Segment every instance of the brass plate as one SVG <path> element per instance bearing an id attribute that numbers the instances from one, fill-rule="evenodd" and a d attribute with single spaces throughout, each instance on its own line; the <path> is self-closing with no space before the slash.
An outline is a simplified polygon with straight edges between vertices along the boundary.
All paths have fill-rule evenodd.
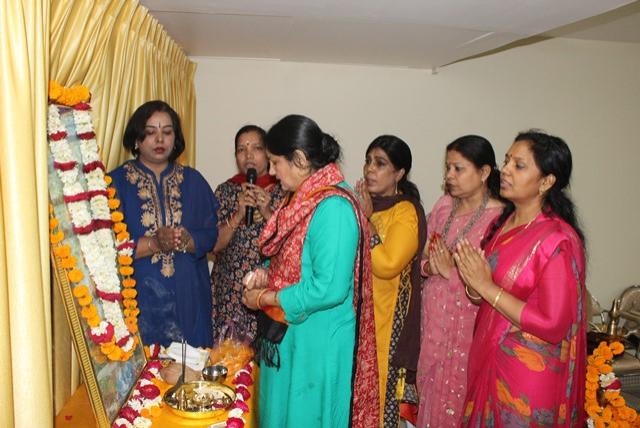
<path id="1" fill-rule="evenodd" d="M 233 389 L 220 383 L 208 381 L 194 381 L 186 383 L 169 395 L 165 394 L 164 400 L 167 404 L 170 411 L 179 416 L 190 419 L 206 419 L 218 417 L 225 413 L 230 406 L 234 403 L 236 395 Z"/>

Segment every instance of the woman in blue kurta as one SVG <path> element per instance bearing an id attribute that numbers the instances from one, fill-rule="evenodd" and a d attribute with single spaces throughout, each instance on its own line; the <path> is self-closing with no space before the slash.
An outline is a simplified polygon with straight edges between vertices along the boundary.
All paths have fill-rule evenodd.
<path id="1" fill-rule="evenodd" d="M 347 185 L 336 163 L 341 149 L 333 138 L 323 133 L 315 122 L 303 116 L 287 116 L 271 128 L 265 139 L 272 170 L 288 194 L 283 204 L 270 218 L 260 237 L 261 251 L 270 258 L 269 270 L 259 269 L 246 275 L 243 302 L 252 309 L 261 309 L 269 315 L 271 331 L 286 329 L 280 343 L 266 328 L 258 327 L 259 343 L 257 354 L 261 359 L 259 399 L 260 426 L 264 428 L 307 427 L 348 427 L 371 427 L 377 424 L 378 406 L 377 371 L 369 252 L 361 250 L 368 247 L 368 229 L 357 199 Z"/>
<path id="2" fill-rule="evenodd" d="M 197 171 L 176 162 L 185 145 L 178 115 L 169 105 L 161 101 L 150 101 L 139 107 L 129 119 L 122 144 L 137 158 L 125 163 L 110 173 L 121 204 L 128 230 L 136 244 L 134 264 L 138 305 L 141 311 L 137 322 L 145 345 L 158 344 L 165 346 L 184 338 L 190 345 L 197 347 L 212 346 L 211 315 L 211 288 L 206 255 L 214 246 L 217 236 L 217 215 L 218 203 L 208 183 Z"/>

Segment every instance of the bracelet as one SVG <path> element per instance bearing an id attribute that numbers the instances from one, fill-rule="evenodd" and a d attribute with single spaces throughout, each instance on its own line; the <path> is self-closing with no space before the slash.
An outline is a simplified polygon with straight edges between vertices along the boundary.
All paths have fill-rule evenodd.
<path id="1" fill-rule="evenodd" d="M 502 289 L 501 287 L 499 291 L 496 295 L 493 301 L 492 306 L 494 308 L 496 308 L 496 306 L 502 295 L 504 291 L 503 287 Z"/>
<path id="2" fill-rule="evenodd" d="M 473 303 L 477 303 L 482 300 L 481 296 L 472 296 L 467 285 L 465 285 L 465 294 Z"/>
<path id="3" fill-rule="evenodd" d="M 259 292 L 256 302 L 256 305 L 259 310 L 263 309 L 263 307 L 261 304 L 261 299 L 266 292 L 270 290 L 267 287 Z"/>

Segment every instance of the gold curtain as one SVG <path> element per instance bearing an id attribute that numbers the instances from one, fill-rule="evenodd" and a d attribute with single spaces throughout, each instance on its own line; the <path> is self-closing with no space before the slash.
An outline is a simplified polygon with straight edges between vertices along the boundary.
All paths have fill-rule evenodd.
<path id="1" fill-rule="evenodd" d="M 195 92 L 193 80 L 196 67 L 145 8 L 133 0 L 52 0 L 50 15 L 50 78 L 65 86 L 83 84 L 92 92 L 93 118 L 102 159 L 109 171 L 121 164 L 128 156 L 121 144 L 126 122 L 135 109 L 144 102 L 155 99 L 161 99 L 169 103 L 181 117 L 187 147 L 180 161 L 191 166 L 195 165 Z M 78 370 L 61 301 L 55 290 L 53 306 L 54 320 L 54 384 L 56 413 L 78 385 Z"/>
<path id="2" fill-rule="evenodd" d="M 0 380 L 0 427 L 46 427 L 52 425 L 51 309 L 50 298 L 48 243 L 47 143 L 46 134 L 49 28 L 49 0 L 0 0 L 0 85 L 5 93 L 0 99 Z"/>

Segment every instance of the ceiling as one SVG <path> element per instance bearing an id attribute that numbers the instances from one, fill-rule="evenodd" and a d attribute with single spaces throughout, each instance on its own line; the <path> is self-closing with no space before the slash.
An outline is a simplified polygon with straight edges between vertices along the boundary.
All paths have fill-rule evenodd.
<path id="1" fill-rule="evenodd" d="M 190 56 L 253 58 L 288 61 L 378 65 L 432 69 L 503 47 L 533 36 L 567 37 L 640 43 L 640 2 L 626 0 L 349 0 L 169 0 L 140 0 Z"/>

